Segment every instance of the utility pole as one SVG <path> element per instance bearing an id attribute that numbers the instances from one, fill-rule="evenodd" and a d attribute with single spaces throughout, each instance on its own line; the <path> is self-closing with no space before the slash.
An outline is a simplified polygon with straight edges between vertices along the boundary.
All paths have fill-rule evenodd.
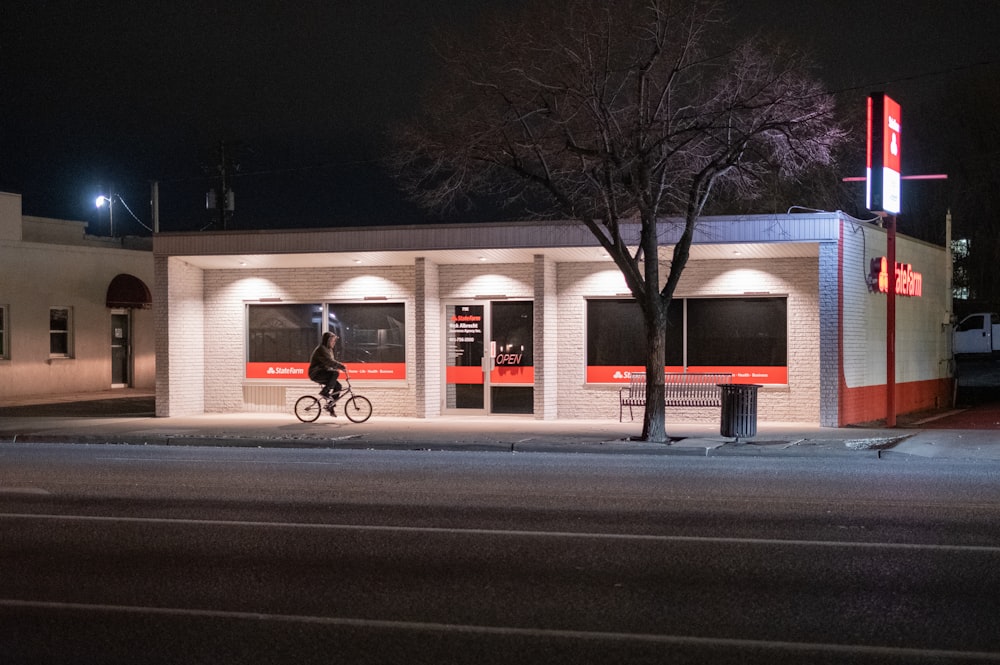
<path id="1" fill-rule="evenodd" d="M 159 233 L 160 220 L 159 219 L 159 192 L 158 181 L 151 181 L 151 196 L 150 200 L 151 204 L 152 220 L 152 231 L 154 234 Z"/>
<path id="2" fill-rule="evenodd" d="M 227 231 L 234 211 L 234 194 L 230 186 L 230 181 L 233 171 L 238 170 L 238 166 L 233 161 L 231 151 L 227 152 L 227 145 L 224 141 L 219 143 L 218 150 L 218 164 L 217 169 L 220 176 L 214 189 L 208 192 L 206 199 L 206 208 L 214 211 L 220 229 Z"/>

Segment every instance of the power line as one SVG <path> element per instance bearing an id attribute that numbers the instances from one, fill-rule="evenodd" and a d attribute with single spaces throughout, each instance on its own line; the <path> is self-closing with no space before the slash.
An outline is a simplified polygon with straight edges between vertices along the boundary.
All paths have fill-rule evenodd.
<path id="1" fill-rule="evenodd" d="M 361 159 L 347 161 L 329 162 L 300 166 L 266 169 L 251 171 L 241 171 L 231 174 L 230 178 L 241 178 L 249 176 L 256 176 L 306 172 L 311 171 L 378 164 L 382 160 L 376 159 Z M 196 176 L 157 179 L 159 183 L 201 182 L 212 179 L 213 175 Z"/>
<path id="2" fill-rule="evenodd" d="M 986 60 L 973 63 L 958 65 L 943 69 L 925 72 L 897 78 L 834 90 L 827 93 L 834 95 L 861 90 L 869 90 L 886 86 L 887 85 L 918 80 L 928 78 L 947 75 L 980 67 L 1000 64 L 1000 60 Z"/>
<path id="3" fill-rule="evenodd" d="M 141 221 L 131 209 L 120 195 L 116 195 L 118 199 L 129 213 L 135 221 L 148 231 L 152 232 L 154 230 Z"/>

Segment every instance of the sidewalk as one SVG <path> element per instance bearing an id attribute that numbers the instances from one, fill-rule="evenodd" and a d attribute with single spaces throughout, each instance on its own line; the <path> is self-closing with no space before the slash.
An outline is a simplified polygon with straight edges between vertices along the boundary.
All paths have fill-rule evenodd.
<path id="1" fill-rule="evenodd" d="M 478 417 L 446 416 L 424 419 L 375 416 L 363 425 L 324 415 L 315 423 L 300 423 L 293 414 L 269 413 L 211 414 L 187 417 L 154 418 L 152 393 L 127 390 L 82 396 L 61 396 L 40 404 L 31 400 L 0 406 L 0 444 L 19 442 L 67 442 L 93 444 L 184 445 L 354 449 L 596 453 L 711 456 L 810 456 L 913 460 L 939 459 L 1000 461 L 1000 430 L 934 429 L 917 422 L 894 428 L 867 427 L 823 428 L 811 423 L 758 422 L 757 435 L 740 442 L 719 435 L 719 424 L 668 423 L 669 445 L 630 440 L 641 434 L 642 420 L 620 423 L 613 420 L 539 420 L 527 417 L 487 416 Z"/>

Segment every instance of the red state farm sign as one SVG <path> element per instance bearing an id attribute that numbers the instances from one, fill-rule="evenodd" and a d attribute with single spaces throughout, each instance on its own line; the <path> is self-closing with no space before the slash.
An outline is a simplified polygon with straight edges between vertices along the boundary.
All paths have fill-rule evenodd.
<path id="1" fill-rule="evenodd" d="M 248 362 L 246 366 L 246 379 L 304 380 L 308 380 L 308 363 L 282 363 Z M 345 363 L 352 380 L 398 380 L 406 378 L 405 363 Z"/>
<path id="2" fill-rule="evenodd" d="M 901 192 L 900 188 L 901 174 L 901 106 L 883 93 L 873 93 L 868 99 L 867 189 L 867 206 L 869 210 L 898 214 L 901 209 Z"/>
<path id="3" fill-rule="evenodd" d="M 687 373 L 727 373 L 732 375 L 732 383 L 739 384 L 769 384 L 783 385 L 788 383 L 788 366 L 688 366 Z M 586 366 L 586 383 L 614 383 L 623 384 L 627 383 L 632 372 L 645 372 L 644 368 L 640 366 Z M 683 367 L 675 366 L 667 366 L 664 371 L 674 373 L 680 373 L 685 371 Z"/>
<path id="4" fill-rule="evenodd" d="M 895 291 L 897 295 L 915 297 L 922 297 L 922 273 L 913 271 L 912 265 L 895 262 L 895 276 L 896 280 Z M 872 290 L 876 290 L 881 293 L 888 293 L 889 285 L 888 261 L 886 257 L 877 257 L 872 259 L 870 269 Z"/>

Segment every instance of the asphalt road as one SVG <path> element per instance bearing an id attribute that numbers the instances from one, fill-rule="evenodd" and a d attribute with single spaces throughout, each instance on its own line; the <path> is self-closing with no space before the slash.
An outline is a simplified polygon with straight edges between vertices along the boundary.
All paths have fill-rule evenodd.
<path id="1" fill-rule="evenodd" d="M 0 649 L 3 662 L 130 663 L 508 663 L 657 662 L 686 663 L 841 663 L 1000 662 L 1000 466 L 951 462 L 909 465 L 801 458 L 635 458 L 631 456 L 445 453 L 9 444 L 0 449 Z"/>

